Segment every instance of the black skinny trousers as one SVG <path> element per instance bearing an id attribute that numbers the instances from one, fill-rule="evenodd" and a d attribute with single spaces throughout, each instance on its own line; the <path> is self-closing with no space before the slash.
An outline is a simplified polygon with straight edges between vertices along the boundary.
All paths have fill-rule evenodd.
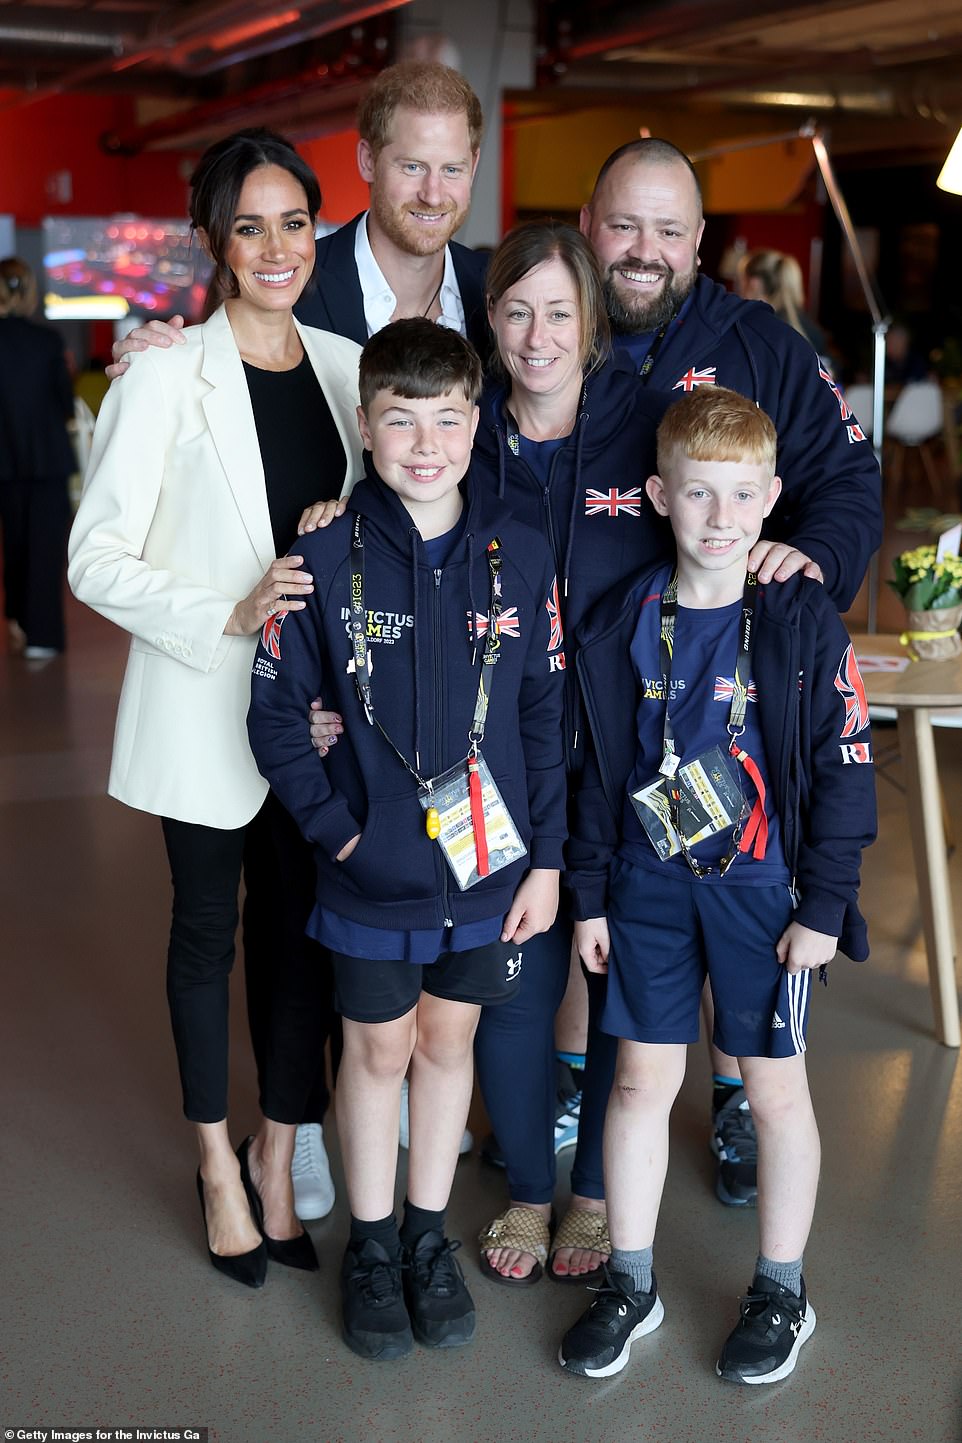
<path id="1" fill-rule="evenodd" d="M 167 992 L 187 1119 L 196 1122 L 218 1122 L 227 1116 L 229 978 L 234 958 L 241 873 L 247 886 L 243 915 L 243 935 L 249 1026 L 257 1067 L 263 1116 L 285 1124 L 322 1121 L 329 1101 L 324 1060 L 324 1045 L 330 1036 L 335 1065 L 340 1055 L 340 1025 L 333 1008 L 333 986 L 328 954 L 303 932 L 314 903 L 314 865 L 310 847 L 272 793 L 246 827 L 227 830 L 162 818 L 162 825 L 172 877 L 173 901 L 167 970 Z"/>

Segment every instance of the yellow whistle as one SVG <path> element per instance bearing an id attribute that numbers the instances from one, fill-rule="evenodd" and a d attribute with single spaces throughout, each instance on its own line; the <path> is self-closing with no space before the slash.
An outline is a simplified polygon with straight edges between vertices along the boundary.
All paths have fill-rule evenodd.
<path id="1" fill-rule="evenodd" d="M 435 839 L 439 836 L 441 828 L 439 813 L 436 807 L 431 807 L 426 811 L 425 822 L 426 832 L 429 838 Z"/>

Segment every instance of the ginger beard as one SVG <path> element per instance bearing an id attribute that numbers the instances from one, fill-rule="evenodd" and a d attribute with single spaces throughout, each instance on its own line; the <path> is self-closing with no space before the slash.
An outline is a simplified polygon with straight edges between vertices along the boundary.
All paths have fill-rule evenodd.
<path id="1" fill-rule="evenodd" d="M 393 206 L 386 196 L 373 187 L 371 197 L 371 208 L 381 230 L 398 249 L 411 255 L 428 256 L 442 251 L 467 217 L 469 207 L 458 208 L 452 203 L 439 207 L 431 207 L 413 200 Z M 415 219 L 413 213 L 425 217 L 438 216 L 437 220 L 430 222 Z"/>

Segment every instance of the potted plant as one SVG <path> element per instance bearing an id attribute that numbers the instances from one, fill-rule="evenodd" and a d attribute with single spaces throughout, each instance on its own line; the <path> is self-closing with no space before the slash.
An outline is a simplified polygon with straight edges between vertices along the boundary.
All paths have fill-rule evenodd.
<path id="1" fill-rule="evenodd" d="M 915 659 L 941 658 L 962 653 L 962 642 L 958 630 L 962 617 L 962 558 L 958 555 L 947 555 L 937 560 L 936 545 L 923 545 L 899 554 L 894 561 L 894 578 L 889 583 L 902 600 L 907 613 L 907 628 L 900 638 Z"/>

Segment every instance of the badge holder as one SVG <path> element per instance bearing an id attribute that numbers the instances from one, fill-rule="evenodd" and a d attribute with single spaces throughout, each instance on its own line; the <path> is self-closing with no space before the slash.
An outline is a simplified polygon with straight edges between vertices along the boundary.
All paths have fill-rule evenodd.
<path id="1" fill-rule="evenodd" d="M 437 841 L 460 890 L 467 890 L 483 878 L 510 865 L 527 855 L 527 851 L 498 788 L 483 757 L 479 754 L 457 764 L 419 788 L 419 801 L 428 818 L 433 808 L 437 815 Z M 480 795 L 480 816 L 478 801 L 472 798 L 470 771 L 475 766 Z M 480 871 L 480 859 L 486 849 L 487 865 L 485 872 Z M 485 846 L 482 850 L 477 844 L 483 834 Z"/>
<path id="2" fill-rule="evenodd" d="M 659 858 L 665 860 L 681 852 L 688 853 L 692 847 L 709 837 L 737 826 L 743 816 L 745 805 L 737 767 L 717 745 L 685 764 L 676 764 L 669 768 L 671 776 L 661 775 L 630 794 L 630 800 Z"/>

